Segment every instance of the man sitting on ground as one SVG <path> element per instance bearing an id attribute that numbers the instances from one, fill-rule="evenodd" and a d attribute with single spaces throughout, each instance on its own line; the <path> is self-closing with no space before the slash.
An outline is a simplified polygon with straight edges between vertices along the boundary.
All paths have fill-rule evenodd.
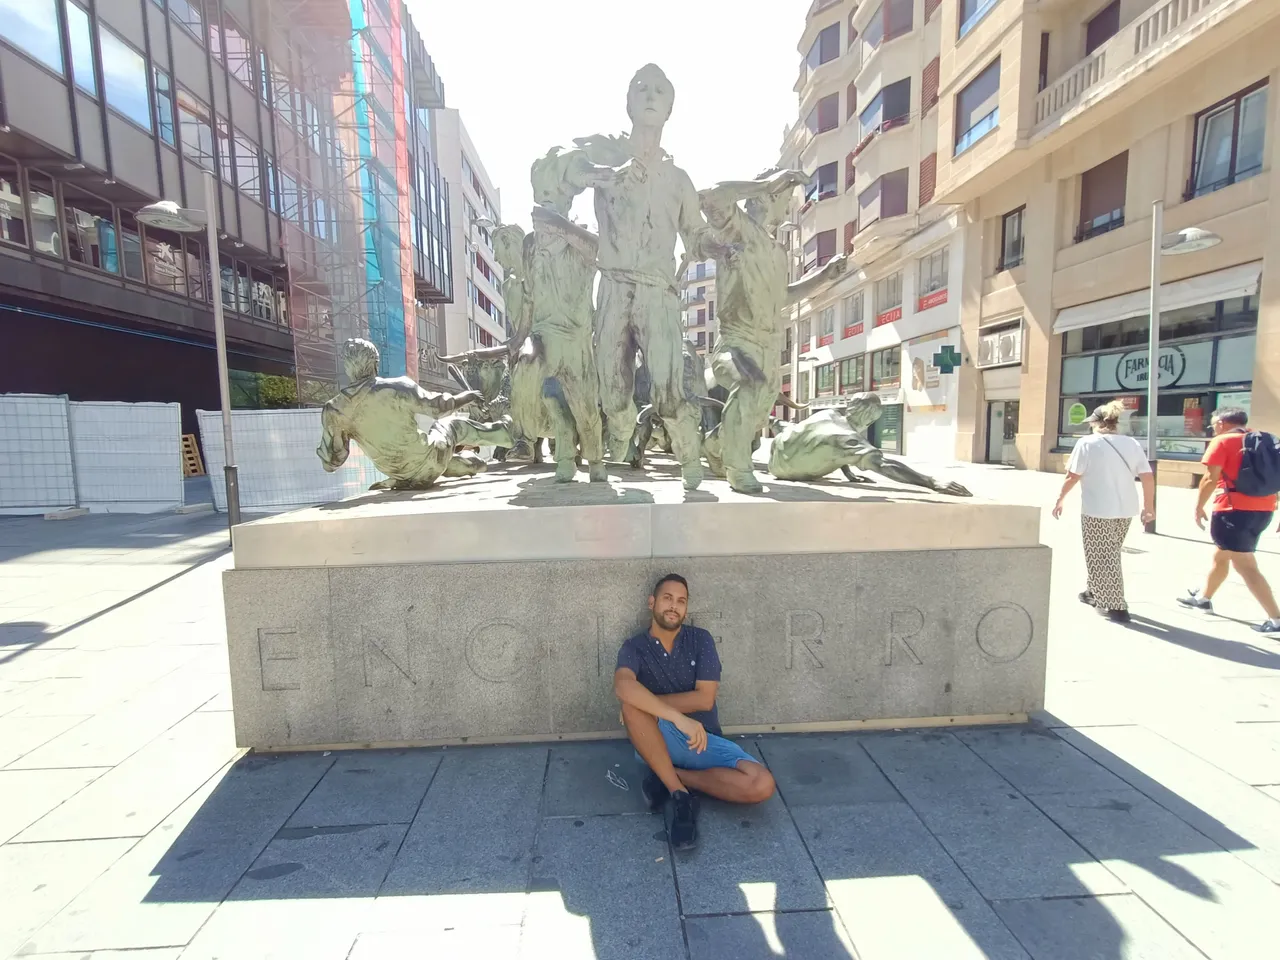
<path id="1" fill-rule="evenodd" d="M 774 779 L 763 765 L 734 742 L 722 737 L 715 703 L 722 667 L 710 632 L 684 623 L 688 604 L 688 584 L 683 577 L 669 573 L 658 581 L 649 599 L 652 620 L 648 630 L 625 641 L 619 652 L 614 681 L 615 692 L 622 705 L 622 719 L 639 758 L 649 766 L 641 790 L 651 811 L 665 806 L 664 816 L 674 849 L 689 850 L 696 844 L 696 806 L 690 789 L 730 803 L 760 803 L 774 793 Z"/>

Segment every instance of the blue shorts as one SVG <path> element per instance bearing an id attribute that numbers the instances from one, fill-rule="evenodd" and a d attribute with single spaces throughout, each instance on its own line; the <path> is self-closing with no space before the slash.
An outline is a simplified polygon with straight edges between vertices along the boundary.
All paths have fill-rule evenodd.
<path id="1" fill-rule="evenodd" d="M 688 739 L 669 720 L 659 719 L 658 726 L 663 735 L 674 767 L 678 769 L 701 770 L 716 768 L 735 768 L 740 761 L 745 760 L 755 763 L 761 762 L 737 744 L 723 737 L 708 733 L 706 749 L 701 753 L 695 753 L 688 745 Z M 637 753 L 636 758 L 643 764 L 643 760 Z"/>

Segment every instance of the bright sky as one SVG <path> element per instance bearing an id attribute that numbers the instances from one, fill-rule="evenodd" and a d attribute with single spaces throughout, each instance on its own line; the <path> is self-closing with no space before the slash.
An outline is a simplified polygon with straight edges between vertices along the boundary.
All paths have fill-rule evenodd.
<path id="1" fill-rule="evenodd" d="M 407 0 L 416 26 L 444 82 L 448 106 L 459 109 L 486 169 L 500 190 L 503 220 L 529 226 L 532 204 L 529 165 L 554 145 L 572 145 L 573 138 L 597 133 L 616 134 L 630 128 L 624 103 L 633 72 L 649 61 L 660 65 L 672 81 L 676 94 L 674 112 L 664 131 L 663 145 L 700 189 L 721 180 L 751 178 L 776 163 L 785 127 L 796 119 L 796 96 L 792 89 L 800 67 L 796 47 L 811 0 L 575 0 Z M 574 214 L 594 226 L 588 193 L 578 199 Z"/>

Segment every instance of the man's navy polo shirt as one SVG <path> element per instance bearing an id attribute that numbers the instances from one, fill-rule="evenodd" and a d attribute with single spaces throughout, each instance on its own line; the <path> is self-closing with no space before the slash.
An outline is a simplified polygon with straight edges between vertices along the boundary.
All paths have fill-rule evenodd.
<path id="1" fill-rule="evenodd" d="M 720 681 L 722 668 L 712 635 L 706 630 L 686 624 L 679 631 L 669 655 L 660 642 L 646 631 L 624 641 L 618 655 L 616 667 L 632 669 L 641 684 L 652 693 L 660 696 L 694 691 L 697 681 Z M 717 708 L 713 706 L 712 710 L 688 713 L 690 717 L 701 722 L 709 733 L 721 734 Z"/>

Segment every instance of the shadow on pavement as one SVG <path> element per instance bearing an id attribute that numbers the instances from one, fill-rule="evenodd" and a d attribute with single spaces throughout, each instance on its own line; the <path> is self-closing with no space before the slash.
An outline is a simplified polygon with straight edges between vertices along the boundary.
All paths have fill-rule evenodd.
<path id="1" fill-rule="evenodd" d="M 780 787 L 770 802 L 749 808 L 705 802 L 698 851 L 676 855 L 668 846 L 661 816 L 643 811 L 637 766 L 625 741 L 246 756 L 233 765 L 155 863 L 147 903 L 204 903 L 227 910 L 249 901 L 375 898 L 362 928 L 342 928 L 346 944 L 368 930 L 438 931 L 513 924 L 570 954 L 608 958 L 847 958 L 898 946 L 893 955 L 1023 957 L 1036 937 L 1066 937 L 1031 954 L 1119 960 L 1133 955 L 1124 910 L 1145 911 L 1139 919 L 1184 945 L 1160 956 L 1181 957 L 1186 943 L 1136 897 L 1116 871 L 1128 865 L 1199 901 L 1216 901 L 1215 891 L 1187 866 L 1188 855 L 1248 850 L 1253 844 L 1078 731 L 1027 726 L 913 733 L 770 736 L 743 743 L 767 761 Z M 575 952 L 574 935 L 590 938 Z"/>
<path id="2" fill-rule="evenodd" d="M 1129 629 L 1195 652 L 1236 663 L 1270 669 L 1280 670 L 1280 651 L 1248 642 L 1222 639 L 1180 627 L 1154 621 L 1134 613 L 1129 624 Z M 1246 625 L 1246 621 L 1233 621 Z"/>

